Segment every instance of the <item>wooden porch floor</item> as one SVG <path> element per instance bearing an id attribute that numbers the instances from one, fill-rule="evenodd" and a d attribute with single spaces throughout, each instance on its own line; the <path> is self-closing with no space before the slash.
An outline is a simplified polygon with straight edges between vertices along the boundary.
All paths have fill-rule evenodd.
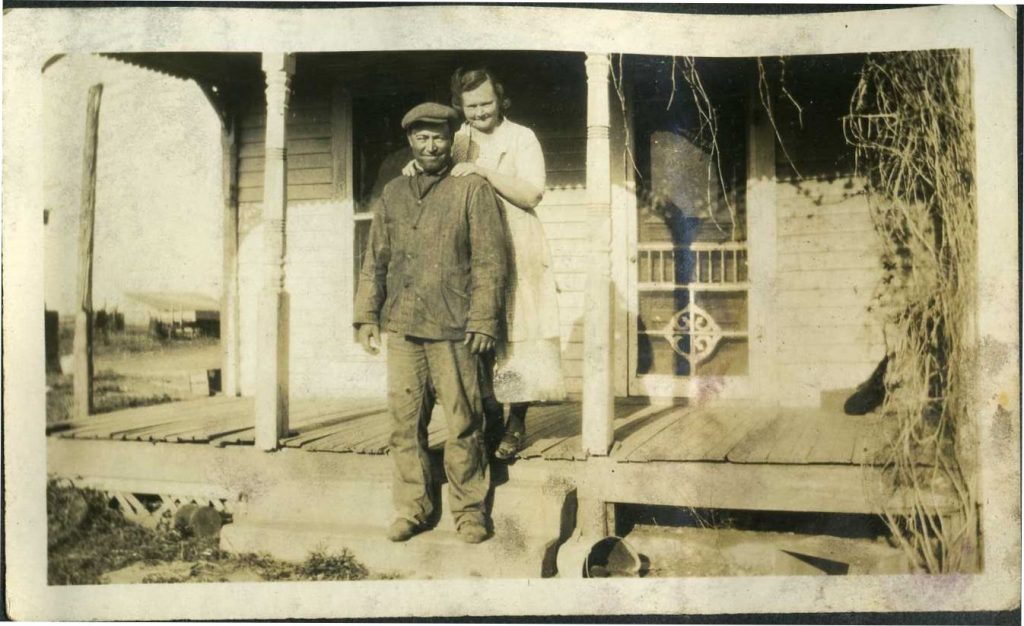
<path id="1" fill-rule="evenodd" d="M 615 442 L 610 458 L 620 462 L 721 462 L 739 464 L 790 464 L 871 465 L 889 437 L 889 425 L 878 415 L 854 417 L 829 409 L 790 409 L 768 410 L 736 405 L 691 407 L 646 405 L 632 399 L 616 402 Z M 96 416 L 85 423 L 69 424 L 51 435 L 62 438 L 210 444 L 216 446 L 253 445 L 254 401 L 250 398 L 214 397 L 125 410 Z M 286 447 L 318 452 L 384 454 L 388 449 L 389 421 L 382 399 L 299 399 L 291 403 L 291 435 L 282 442 Z M 521 459 L 584 460 L 580 444 L 581 406 L 577 402 L 532 408 L 527 419 L 528 435 Z M 429 426 L 431 448 L 442 445 L 446 436 L 444 413 L 436 410 Z"/>

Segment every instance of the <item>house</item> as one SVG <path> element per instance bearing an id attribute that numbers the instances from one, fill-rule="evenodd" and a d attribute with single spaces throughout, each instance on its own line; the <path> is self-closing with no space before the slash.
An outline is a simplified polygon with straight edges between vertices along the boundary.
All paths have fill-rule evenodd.
<path id="1" fill-rule="evenodd" d="M 447 99 L 447 79 L 456 66 L 484 61 L 503 77 L 514 104 L 510 117 L 534 129 L 545 151 L 549 185 L 538 211 L 550 241 L 559 290 L 564 376 L 577 403 L 536 410 L 523 467 L 513 469 L 495 499 L 496 514 L 541 528 L 530 550 L 546 575 L 571 558 L 574 548 L 614 530 L 614 503 L 859 513 L 898 509 L 905 494 L 886 492 L 874 455 L 885 445 L 885 424 L 875 416 L 852 422 L 840 413 L 841 401 L 884 357 L 883 329 L 871 310 L 872 291 L 882 275 L 867 201 L 843 136 L 842 121 L 862 56 L 820 57 L 785 59 L 786 94 L 764 92 L 756 59 L 697 58 L 692 68 L 677 58 L 566 52 L 108 53 L 111 58 L 198 83 L 223 121 L 224 277 L 219 317 L 223 352 L 223 397 L 135 413 L 99 426 L 71 425 L 51 447 L 51 464 L 120 491 L 126 507 L 153 514 L 127 496 L 163 483 L 165 507 L 199 496 L 230 510 L 239 485 L 210 484 L 224 458 L 234 458 L 251 472 L 294 473 L 312 462 L 290 453 L 257 461 L 235 453 L 241 444 L 263 450 L 381 453 L 388 445 L 383 417 L 384 357 L 363 354 L 351 324 L 355 277 L 370 221 L 372 192 L 403 148 L 398 119 L 415 102 Z M 275 546 L 283 552 L 325 540 L 322 532 L 274 526 L 285 519 L 298 523 L 327 516 L 290 483 L 251 499 L 228 532 L 230 547 Z M 313 482 L 347 474 L 373 485 L 346 486 L 365 510 L 330 513 L 353 524 L 374 507 L 381 468 L 358 455 L 319 455 Z M 123 449 L 136 460 L 132 476 L 110 476 L 108 439 L 160 440 L 175 463 L 148 461 L 156 452 Z M 84 452 L 81 439 L 103 439 L 93 458 Z M 700 88 L 690 89 L 683 71 L 697 72 Z M 522 521 L 522 511 L 537 511 L 541 522 Z M 191 449 L 172 442 L 215 443 Z"/>
<path id="2" fill-rule="evenodd" d="M 782 405 L 816 405 L 822 392 L 852 386 L 864 378 L 883 355 L 881 328 L 867 311 L 880 272 L 865 195 L 854 174 L 840 124 L 859 68 L 856 56 L 833 59 L 828 84 L 820 79 L 821 60 L 790 60 L 787 77 L 790 92 L 807 97 L 806 128 L 797 127 L 783 101 L 777 102 L 783 153 L 756 97 L 756 68 L 750 59 L 697 61 L 712 100 L 719 107 L 722 191 L 717 179 L 707 181 L 708 156 L 685 84 L 672 96 L 669 58 L 626 57 L 622 68 L 625 103 L 606 91 L 609 69 L 605 58 L 588 60 L 582 53 L 478 53 L 477 58 L 501 72 L 514 99 L 512 118 L 535 129 L 547 155 L 548 189 L 539 211 L 550 239 L 559 287 L 565 370 L 572 391 L 582 392 L 586 274 L 594 255 L 604 255 L 615 295 L 608 303 L 611 363 L 607 374 L 616 395 L 688 396 L 702 385 L 680 379 L 714 378 L 720 393 L 763 400 L 774 389 Z M 329 396 L 358 389 L 374 394 L 383 391 L 382 357 L 364 357 L 350 333 L 352 288 L 370 218 L 369 201 L 386 157 L 403 146 L 398 120 L 413 102 L 446 99 L 446 78 L 454 67 L 473 62 L 473 55 L 450 53 L 312 53 L 287 56 L 276 76 L 288 84 L 287 125 L 287 248 L 279 281 L 288 298 L 291 396 Z M 229 126 L 230 207 L 237 214 L 237 250 L 225 263 L 238 280 L 223 298 L 234 305 L 223 316 L 235 320 L 237 347 L 224 368 L 235 372 L 237 393 L 251 396 L 257 387 L 256 300 L 263 286 L 267 236 L 260 211 L 265 204 L 267 113 L 259 54 L 116 54 L 112 57 L 201 82 Z M 607 185 L 608 250 L 596 250 L 587 181 L 588 86 L 605 97 L 609 157 L 599 184 Z M 704 314 L 724 332 L 690 375 L 688 359 L 660 336 L 691 292 L 694 314 Z M 628 126 L 622 121 L 622 108 L 631 109 Z M 776 219 L 771 224 L 764 212 L 768 204 Z M 603 140 L 593 137 L 590 148 L 603 147 Z M 706 210 L 708 192 L 716 210 Z M 624 149 L 627 133 L 633 154 Z"/>
<path id="3" fill-rule="evenodd" d="M 198 336 L 219 337 L 220 304 L 217 299 L 201 293 L 161 292 L 127 292 L 126 296 L 138 304 L 148 315 L 148 325 L 161 336 L 174 337 L 194 337 Z"/>

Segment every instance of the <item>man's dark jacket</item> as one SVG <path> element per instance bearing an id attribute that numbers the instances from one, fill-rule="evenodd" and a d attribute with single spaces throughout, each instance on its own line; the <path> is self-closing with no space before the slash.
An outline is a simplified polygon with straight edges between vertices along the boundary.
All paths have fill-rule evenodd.
<path id="1" fill-rule="evenodd" d="M 388 183 L 374 207 L 374 216 L 359 280 L 354 317 L 354 324 L 376 323 L 389 332 L 436 340 L 462 340 L 467 332 L 480 333 L 497 338 L 508 269 L 506 236 L 499 202 L 492 187 L 478 175 L 451 177 L 446 170 L 440 177 L 423 174 L 412 177 L 401 176 Z"/>

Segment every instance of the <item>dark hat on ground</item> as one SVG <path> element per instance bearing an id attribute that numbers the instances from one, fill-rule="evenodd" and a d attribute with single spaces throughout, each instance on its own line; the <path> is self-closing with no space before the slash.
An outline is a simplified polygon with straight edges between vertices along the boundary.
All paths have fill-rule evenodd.
<path id="1" fill-rule="evenodd" d="M 442 104 L 430 102 L 426 102 L 418 105 L 409 110 L 402 119 L 401 125 L 404 130 L 408 130 L 412 125 L 418 122 L 435 123 L 448 123 L 451 127 L 458 123 L 459 119 L 459 115 L 457 111 L 451 107 Z"/>

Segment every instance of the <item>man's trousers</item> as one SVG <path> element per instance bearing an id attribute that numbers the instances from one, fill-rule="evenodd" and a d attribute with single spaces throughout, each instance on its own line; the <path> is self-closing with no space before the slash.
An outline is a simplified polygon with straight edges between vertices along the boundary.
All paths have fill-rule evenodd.
<path id="1" fill-rule="evenodd" d="M 485 501 L 489 488 L 489 470 L 482 434 L 483 421 L 478 359 L 462 341 L 426 340 L 391 333 L 388 338 L 387 354 L 389 411 L 392 421 L 391 448 L 394 472 L 393 497 L 396 516 L 424 526 L 430 522 L 436 505 L 431 499 L 432 485 L 431 467 L 427 451 L 427 427 L 432 407 L 428 388 L 432 385 L 438 402 L 444 410 L 448 434 L 444 450 L 444 468 L 449 485 L 450 507 L 456 526 L 465 518 L 485 524 Z"/>

